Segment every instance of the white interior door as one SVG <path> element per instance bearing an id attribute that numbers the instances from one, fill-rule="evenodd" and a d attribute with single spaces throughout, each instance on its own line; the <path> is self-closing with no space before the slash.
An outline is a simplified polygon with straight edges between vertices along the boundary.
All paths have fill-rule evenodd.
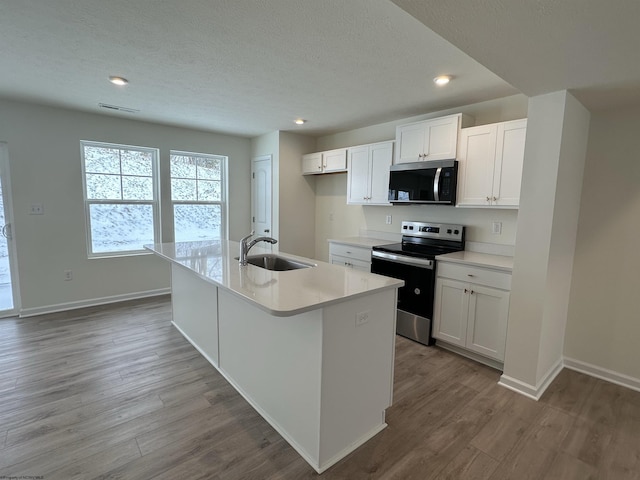
<path id="1" fill-rule="evenodd" d="M 8 150 L 6 143 L 0 142 L 0 317 L 14 315 L 19 310 L 19 297 L 17 289 L 17 266 L 15 244 L 13 233 L 13 218 L 9 171 Z"/>
<path id="2" fill-rule="evenodd" d="M 253 159 L 252 164 L 252 228 L 257 236 L 272 236 L 272 162 L 270 154 Z"/>

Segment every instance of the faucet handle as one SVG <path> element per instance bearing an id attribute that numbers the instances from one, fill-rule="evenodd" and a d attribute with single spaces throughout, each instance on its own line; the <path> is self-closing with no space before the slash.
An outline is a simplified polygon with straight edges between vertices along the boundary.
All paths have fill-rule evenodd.
<path id="1" fill-rule="evenodd" d="M 254 236 L 255 232 L 255 230 L 252 230 L 250 234 L 242 238 L 241 241 L 242 242 L 247 240 L 253 236 Z"/>

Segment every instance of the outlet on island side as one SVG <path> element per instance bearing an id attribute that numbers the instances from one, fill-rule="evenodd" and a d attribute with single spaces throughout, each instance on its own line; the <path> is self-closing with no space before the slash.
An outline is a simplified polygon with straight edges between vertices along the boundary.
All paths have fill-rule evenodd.
<path id="1" fill-rule="evenodd" d="M 388 225 L 391 225 L 392 223 L 392 215 L 386 215 L 385 223 Z"/>
<path id="2" fill-rule="evenodd" d="M 72 271 L 70 270 L 64 270 L 64 280 L 67 281 L 71 281 L 73 278 Z"/>
<path id="3" fill-rule="evenodd" d="M 501 234 L 502 232 L 502 222 L 492 222 L 492 234 Z"/>
<path id="4" fill-rule="evenodd" d="M 369 311 L 365 311 L 367 312 L 361 312 L 356 314 L 356 326 L 360 326 L 368 322 L 369 320 Z"/>

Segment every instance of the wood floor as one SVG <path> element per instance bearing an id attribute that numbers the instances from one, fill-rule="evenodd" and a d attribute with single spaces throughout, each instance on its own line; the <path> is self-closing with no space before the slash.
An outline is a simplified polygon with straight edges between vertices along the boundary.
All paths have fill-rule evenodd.
<path id="1" fill-rule="evenodd" d="M 170 298 L 164 297 L 29 318 L 0 320 L 0 477 L 40 476 L 45 479 L 309 479 L 319 476 L 170 325 Z M 498 386 L 498 372 L 437 348 L 428 348 L 397 337 L 394 404 L 387 412 L 387 429 L 319 477 L 323 479 L 581 479 L 640 479 L 640 394 L 566 369 L 538 403 Z"/>

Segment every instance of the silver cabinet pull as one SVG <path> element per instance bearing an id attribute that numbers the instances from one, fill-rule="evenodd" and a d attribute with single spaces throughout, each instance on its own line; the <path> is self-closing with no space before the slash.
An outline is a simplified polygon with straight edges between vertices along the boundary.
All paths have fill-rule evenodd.
<path id="1" fill-rule="evenodd" d="M 467 274 L 468 277 L 474 277 L 474 275 L 472 274 Z"/>

